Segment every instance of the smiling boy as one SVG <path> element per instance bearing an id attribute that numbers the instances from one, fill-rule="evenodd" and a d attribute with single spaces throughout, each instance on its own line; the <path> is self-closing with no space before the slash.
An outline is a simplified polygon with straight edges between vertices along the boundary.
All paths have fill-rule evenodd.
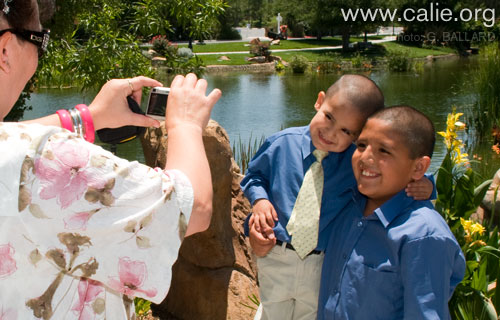
<path id="1" fill-rule="evenodd" d="M 405 195 L 405 186 L 411 181 L 420 179 L 429 167 L 435 141 L 435 131 L 432 123 L 425 115 L 408 106 L 397 106 L 382 110 L 369 118 L 359 137 L 352 159 L 352 165 L 359 192 L 352 190 L 353 202 L 344 213 L 336 219 L 326 249 L 322 273 L 318 312 L 318 319 L 449 319 L 448 302 L 456 285 L 462 280 L 465 269 L 465 260 L 459 245 L 445 222 L 429 201 L 418 201 Z"/>
<path id="2" fill-rule="evenodd" d="M 358 136 L 368 116 L 384 107 L 383 94 L 375 83 L 367 77 L 356 75 L 344 75 L 325 92 L 321 91 L 314 105 L 316 113 L 308 126 L 291 128 L 278 132 L 267 139 L 249 164 L 248 170 L 240 185 L 253 207 L 249 225 L 254 232 L 250 232 L 250 242 L 258 258 L 257 260 L 262 317 L 257 319 L 316 319 L 322 263 L 333 220 L 351 200 L 350 190 L 357 186 L 351 169 L 351 157 L 355 147 L 352 143 Z M 323 192 L 312 199 L 314 203 L 319 198 L 319 221 L 315 220 L 317 235 L 311 236 L 315 241 L 311 250 L 301 257 L 293 242 L 295 234 L 290 234 L 290 221 L 305 174 L 315 162 L 321 164 L 324 174 Z M 427 198 L 433 189 L 428 179 L 422 179 L 423 192 L 419 194 Z M 318 150 L 325 156 L 321 161 L 317 161 Z"/>

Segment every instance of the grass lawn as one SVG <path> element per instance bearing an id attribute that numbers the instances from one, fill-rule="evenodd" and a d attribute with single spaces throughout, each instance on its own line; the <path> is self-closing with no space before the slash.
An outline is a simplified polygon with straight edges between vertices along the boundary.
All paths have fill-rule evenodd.
<path id="1" fill-rule="evenodd" d="M 405 45 L 395 42 L 387 42 L 376 45 L 374 48 L 360 52 L 361 56 L 371 59 L 384 58 L 389 52 L 394 50 L 407 52 L 408 56 L 415 58 L 422 58 L 431 55 L 444 55 L 452 53 L 455 53 L 455 49 L 443 47 L 444 48 L 426 49 Z M 342 53 L 341 49 L 336 49 L 334 50 L 308 51 L 282 52 L 272 53 L 274 55 L 282 57 L 285 61 L 289 61 L 294 56 L 298 55 L 305 56 L 310 62 L 321 61 L 331 61 L 340 57 L 344 60 L 350 60 L 357 55 L 357 52 Z M 204 61 L 205 65 L 234 65 L 251 64 L 244 58 L 252 56 L 248 53 L 244 53 L 240 54 L 231 54 L 225 55 L 232 60 L 226 61 L 218 61 L 220 55 L 199 55 L 198 57 Z M 334 58 L 332 53 L 338 53 L 339 57 Z"/>
<path id="2" fill-rule="evenodd" d="M 324 37 L 321 41 L 313 38 L 300 40 L 281 40 L 280 45 L 271 47 L 271 49 L 298 49 L 313 48 L 333 46 L 338 46 L 342 44 L 341 37 Z M 250 49 L 248 41 L 243 41 L 239 42 L 215 43 L 202 44 L 204 45 L 195 44 L 193 47 L 193 53 L 210 52 L 235 52 L 239 51 L 244 52 L 248 52 Z M 350 40 L 352 42 L 363 41 L 363 38 L 351 37 Z M 369 37 L 369 40 L 381 39 L 381 36 Z M 183 44 L 178 47 L 187 47 L 187 44 Z"/>

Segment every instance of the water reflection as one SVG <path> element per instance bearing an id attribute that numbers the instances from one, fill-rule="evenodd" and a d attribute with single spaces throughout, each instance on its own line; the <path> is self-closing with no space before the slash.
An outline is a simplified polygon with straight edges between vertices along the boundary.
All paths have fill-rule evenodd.
<path id="1" fill-rule="evenodd" d="M 315 114 L 314 105 L 319 91 L 325 90 L 340 77 L 340 74 L 314 74 L 298 75 L 294 74 L 228 73 L 222 74 L 209 74 L 205 76 L 209 84 L 209 90 L 216 87 L 221 89 L 223 94 L 213 111 L 212 118 L 220 123 L 226 130 L 232 143 L 241 139 L 244 143 L 251 138 L 259 138 L 263 135 L 267 136 L 285 127 L 306 125 Z M 393 73 L 382 71 L 375 71 L 368 74 L 382 89 L 386 98 L 386 105 L 405 104 L 413 106 L 427 114 L 434 122 L 437 130 L 441 131 L 445 129 L 446 116 L 455 104 L 460 112 L 470 106 L 474 101 L 470 83 L 470 74 L 477 63 L 475 59 L 453 59 L 426 63 L 423 72 Z M 33 110 L 26 113 L 25 118 L 30 119 L 51 113 L 61 108 L 69 108 L 83 101 L 89 103 L 90 97 L 83 97 L 79 91 L 71 89 L 69 90 L 43 90 L 32 95 Z M 118 155 L 130 159 L 144 160 L 139 142 L 118 146 Z M 438 141 L 430 170 L 435 170 L 442 160 L 445 152 L 444 146 L 438 136 Z M 480 151 L 494 173 L 500 161 L 492 158 L 490 146 L 484 146 Z M 169 81 L 161 79 L 165 84 Z"/>

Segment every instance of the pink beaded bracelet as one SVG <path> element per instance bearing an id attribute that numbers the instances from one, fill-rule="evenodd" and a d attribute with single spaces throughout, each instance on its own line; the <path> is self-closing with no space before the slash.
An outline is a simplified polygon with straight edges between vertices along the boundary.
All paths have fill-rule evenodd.
<path id="1" fill-rule="evenodd" d="M 72 120 L 68 110 L 62 109 L 55 112 L 58 114 L 61 124 L 63 128 L 68 130 L 72 132 L 74 131 L 74 128 Z"/>
<path id="2" fill-rule="evenodd" d="M 95 135 L 93 122 L 91 114 L 87 106 L 83 104 L 79 104 L 74 107 L 79 111 L 80 111 L 82 120 L 83 122 L 85 135 L 84 133 L 84 139 L 89 142 L 93 143 L 95 139 Z"/>

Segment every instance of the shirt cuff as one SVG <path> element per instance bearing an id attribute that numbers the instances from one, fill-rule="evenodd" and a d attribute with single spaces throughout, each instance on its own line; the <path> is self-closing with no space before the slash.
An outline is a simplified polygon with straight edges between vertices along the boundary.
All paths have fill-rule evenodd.
<path id="1" fill-rule="evenodd" d="M 269 200 L 268 194 L 264 187 L 262 186 L 252 186 L 252 187 L 248 192 L 246 195 L 252 206 L 254 205 L 255 201 L 261 199 L 265 199 Z"/>

